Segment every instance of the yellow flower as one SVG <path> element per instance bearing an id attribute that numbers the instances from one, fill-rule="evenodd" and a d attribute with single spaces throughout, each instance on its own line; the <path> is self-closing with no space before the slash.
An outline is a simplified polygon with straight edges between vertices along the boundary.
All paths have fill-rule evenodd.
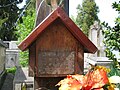
<path id="1" fill-rule="evenodd" d="M 108 74 L 110 71 L 110 69 L 105 67 L 106 66 L 95 66 L 95 69 L 101 69 L 107 72 Z"/>
<path id="2" fill-rule="evenodd" d="M 68 84 L 62 84 L 59 88 L 59 90 L 70 90 L 70 88 Z"/>
<path id="3" fill-rule="evenodd" d="M 115 89 L 115 85 L 110 83 L 109 82 L 108 90 L 115 90 L 114 87 Z"/>

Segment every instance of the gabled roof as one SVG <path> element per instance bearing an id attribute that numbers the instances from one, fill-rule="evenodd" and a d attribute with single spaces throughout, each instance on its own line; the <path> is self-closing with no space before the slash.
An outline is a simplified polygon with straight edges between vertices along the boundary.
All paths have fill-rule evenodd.
<path id="1" fill-rule="evenodd" d="M 62 21 L 62 22 L 74 36 L 79 42 L 79 43 L 83 45 L 84 49 L 85 52 L 90 53 L 95 53 L 97 50 L 97 48 L 86 36 L 78 27 L 68 16 L 64 11 L 62 8 L 59 7 L 49 15 L 35 28 L 23 41 L 23 42 L 20 43 L 18 47 L 23 51 L 29 48 L 30 45 L 36 40 L 39 35 L 41 35 L 41 34 L 46 28 L 47 27 L 56 20 L 59 19 Z"/>

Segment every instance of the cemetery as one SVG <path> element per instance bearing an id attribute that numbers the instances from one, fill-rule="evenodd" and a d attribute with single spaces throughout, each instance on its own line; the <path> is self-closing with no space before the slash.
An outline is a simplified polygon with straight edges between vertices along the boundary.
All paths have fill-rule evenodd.
<path id="1" fill-rule="evenodd" d="M 1 39 L 0 41 L 0 88 L 2 85 L 2 81 L 4 80 L 5 76 L 5 54 L 6 56 L 5 52 L 6 53 L 5 49 L 6 51 L 7 45 L 5 45 L 2 41 Z"/>
<path id="2" fill-rule="evenodd" d="M 120 78 L 119 74 L 120 70 L 119 60 L 109 60 L 109 57 L 106 57 L 105 48 L 103 41 L 102 26 L 96 20 L 90 28 L 88 36 L 86 36 L 84 32 L 78 26 L 69 16 L 69 0 L 50 0 L 49 2 L 46 0 L 36 0 L 36 14 L 35 27 L 21 42 L 15 41 L 4 41 L 0 39 L 0 90 L 120 90 Z M 28 51 L 28 64 L 24 68 L 21 64 L 20 58 L 21 52 L 25 52 Z"/>

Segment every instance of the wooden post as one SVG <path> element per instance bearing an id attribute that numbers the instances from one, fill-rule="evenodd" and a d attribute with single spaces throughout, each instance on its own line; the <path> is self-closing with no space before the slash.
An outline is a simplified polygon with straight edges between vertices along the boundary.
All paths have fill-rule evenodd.
<path id="1" fill-rule="evenodd" d="M 97 50 L 97 48 L 85 35 L 77 26 L 66 14 L 64 10 L 63 11 L 61 7 L 59 7 L 54 11 L 40 24 L 28 35 L 28 37 L 21 42 L 18 47 L 23 51 L 27 49 L 29 49 L 29 71 L 32 75 L 30 76 L 34 76 L 34 81 L 35 90 L 58 90 L 58 87 L 55 87 L 55 86 L 60 80 L 68 75 L 78 74 L 82 74 L 84 65 L 84 52 L 87 53 L 95 53 Z"/>
<path id="2" fill-rule="evenodd" d="M 56 9 L 58 5 L 58 3 L 62 0 L 50 0 L 52 1 L 48 0 L 36 0 L 36 14 L 37 12 L 36 19 L 36 26 L 41 22 L 43 22 L 41 21 L 45 19 L 43 18 L 46 18 L 52 10 Z M 64 3 L 63 7 L 68 15 L 69 15 L 69 0 L 64 0 L 63 5 Z M 50 4 L 51 2 L 51 6 L 47 5 L 47 1 L 49 1 Z"/>
<path id="3" fill-rule="evenodd" d="M 36 12 L 38 8 L 40 3 L 42 0 L 36 0 Z"/>
<path id="4" fill-rule="evenodd" d="M 58 2 L 61 0 L 36 0 L 36 14 L 37 12 L 36 21 L 36 26 L 40 24 L 49 14 L 52 10 L 56 9 L 58 5 Z M 55 86 L 56 82 L 58 82 L 62 79 L 64 79 L 60 77 L 54 78 L 49 77 L 45 78 L 41 77 L 36 77 L 35 75 L 34 80 L 34 90 L 48 90 L 44 88 L 46 88 L 46 87 L 51 89 L 49 90 L 58 90 L 58 89 L 54 87 L 56 86 L 53 87 L 54 84 Z M 66 5 L 63 5 L 63 8 L 65 6 L 65 8 L 67 9 L 65 9 L 68 14 L 69 10 L 68 8 L 69 6 L 69 0 L 65 0 L 64 3 Z M 47 2 L 49 1 L 51 5 L 48 5 Z"/>
<path id="5" fill-rule="evenodd" d="M 64 8 L 66 12 L 68 15 L 69 17 L 69 0 L 64 0 Z"/>
<path id="6" fill-rule="evenodd" d="M 36 14 L 37 12 L 36 17 L 36 26 L 40 23 L 48 16 L 51 11 L 51 7 L 46 4 L 45 0 L 44 1 L 42 0 L 36 0 Z"/>
<path id="7" fill-rule="evenodd" d="M 49 14 L 51 11 L 51 7 L 47 5 L 45 1 L 41 0 L 36 0 L 36 25 L 35 26 L 39 25 Z M 45 81 L 43 80 L 45 79 L 41 78 L 35 76 L 34 79 L 34 90 L 38 89 L 39 90 L 40 87 L 44 87 L 45 84 L 41 82 Z M 36 66 L 35 64 L 34 66 Z M 40 90 L 42 90 L 41 88 Z"/>
<path id="8" fill-rule="evenodd" d="M 51 4 L 52 10 L 55 10 L 58 6 L 58 1 L 61 1 L 59 0 L 51 0 Z"/>

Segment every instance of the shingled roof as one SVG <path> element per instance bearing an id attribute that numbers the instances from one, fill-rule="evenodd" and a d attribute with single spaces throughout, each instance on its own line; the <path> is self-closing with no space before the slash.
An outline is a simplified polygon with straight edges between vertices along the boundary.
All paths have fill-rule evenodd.
<path id="1" fill-rule="evenodd" d="M 91 53 L 95 53 L 97 50 L 97 48 L 88 38 L 80 29 L 68 16 L 64 11 L 62 8 L 58 7 L 57 9 L 50 13 L 51 14 L 47 16 L 34 30 L 20 43 L 18 47 L 23 51 L 29 48 L 30 45 L 36 40 L 39 35 L 41 35 L 44 30 L 52 23 L 56 20 L 59 20 L 57 19 L 61 20 L 64 25 L 68 28 L 69 32 L 71 32 L 76 39 L 78 40 L 81 45 L 83 45 L 84 49 L 84 52 Z"/>

